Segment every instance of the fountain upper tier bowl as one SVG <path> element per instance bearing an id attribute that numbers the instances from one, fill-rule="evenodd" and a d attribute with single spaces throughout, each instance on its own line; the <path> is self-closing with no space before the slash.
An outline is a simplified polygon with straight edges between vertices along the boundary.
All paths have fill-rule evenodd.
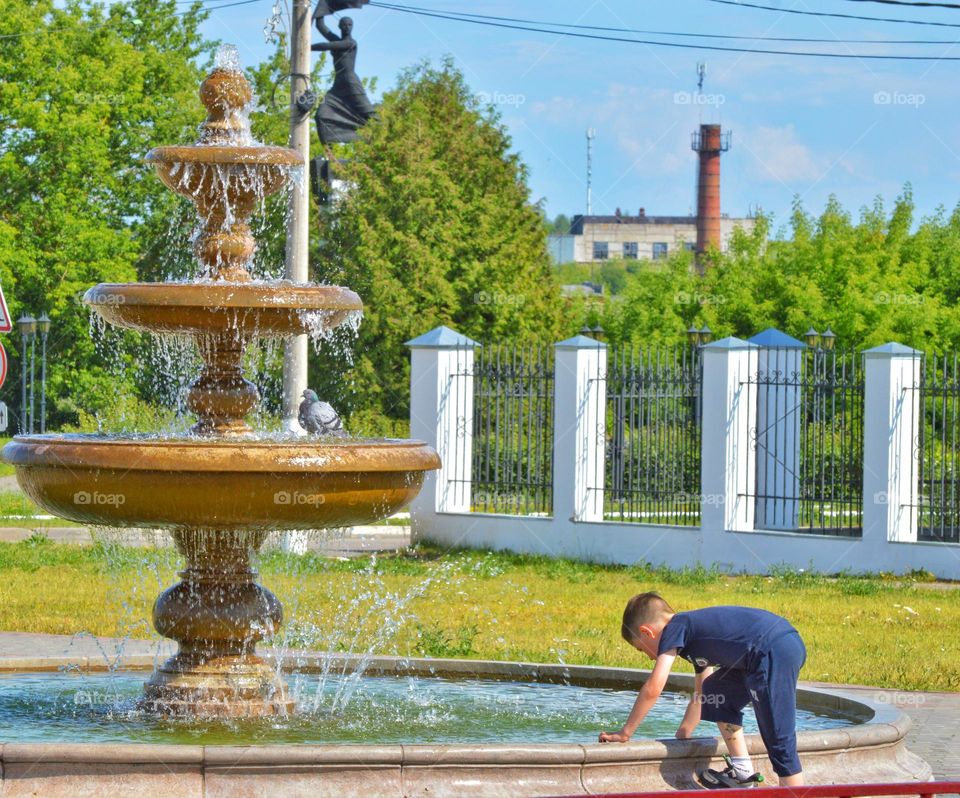
<path id="1" fill-rule="evenodd" d="M 338 327 L 352 314 L 362 311 L 362 302 L 356 293 L 344 287 L 296 284 L 288 281 L 277 281 L 268 283 L 208 281 L 193 283 L 160 283 L 100 284 L 87 291 L 83 299 L 108 323 L 124 328 L 157 332 L 214 334 L 230 332 L 266 336 L 295 335 L 307 332 L 314 334 Z"/>
<path id="2" fill-rule="evenodd" d="M 264 530 L 327 528 L 367 523 L 386 517 L 408 504 L 420 491 L 425 472 L 440 467 L 439 458 L 427 444 L 412 440 L 369 440 L 348 438 L 208 440 L 186 438 L 116 437 L 84 434 L 17 437 L 3 449 L 3 459 L 16 467 L 19 484 L 30 498 L 51 513 L 76 522 L 112 526 Z"/>
<path id="3" fill-rule="evenodd" d="M 195 200 L 204 197 L 219 201 L 235 198 L 238 193 L 249 196 L 249 203 L 278 191 L 289 177 L 292 168 L 303 168 L 303 158 L 296 150 L 280 147 L 259 145 L 253 146 L 241 146 L 230 144 L 163 146 L 152 149 L 145 159 L 154 166 L 158 175 L 165 185 L 180 194 Z M 239 193 L 241 185 L 247 190 Z"/>

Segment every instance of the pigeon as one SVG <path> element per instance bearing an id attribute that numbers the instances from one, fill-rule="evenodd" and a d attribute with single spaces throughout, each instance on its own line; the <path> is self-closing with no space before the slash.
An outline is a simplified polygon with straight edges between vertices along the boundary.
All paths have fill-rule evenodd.
<path id="1" fill-rule="evenodd" d="M 335 410 L 329 403 L 319 400 L 316 392 L 310 389 L 305 389 L 302 394 L 304 398 L 299 407 L 298 420 L 303 429 L 312 434 L 331 435 L 346 435 L 340 418 Z"/>

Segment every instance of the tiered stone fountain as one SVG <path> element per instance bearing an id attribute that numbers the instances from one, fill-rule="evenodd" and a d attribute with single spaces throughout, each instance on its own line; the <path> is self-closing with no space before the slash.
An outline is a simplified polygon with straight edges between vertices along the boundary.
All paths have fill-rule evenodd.
<path id="1" fill-rule="evenodd" d="M 166 185 L 194 202 L 201 221 L 194 249 L 204 272 L 194 283 L 102 284 L 88 290 L 84 301 L 108 323 L 129 329 L 190 335 L 196 340 L 204 365 L 188 392 L 188 406 L 198 417 L 191 436 L 178 438 L 43 435 L 16 437 L 3 451 L 4 460 L 15 465 L 20 484 L 31 499 L 54 514 L 85 524 L 169 529 L 186 562 L 181 581 L 157 598 L 153 614 L 156 630 L 179 643 L 179 652 L 155 671 L 146 686 L 144 706 L 161 713 L 238 717 L 283 714 L 293 709 L 281 676 L 255 653 L 256 642 L 274 633 L 282 622 L 282 607 L 274 594 L 257 584 L 251 560 L 270 531 L 339 527 L 370 522 L 392 514 L 418 494 L 425 472 L 440 467 L 436 452 L 419 441 L 257 437 L 245 420 L 260 399 L 257 387 L 243 377 L 241 365 L 245 347 L 257 336 L 286 336 L 330 330 L 359 314 L 363 306 L 356 293 L 341 287 L 253 281 L 247 269 L 256 247 L 248 222 L 259 201 L 280 189 L 303 164 L 297 151 L 253 143 L 244 109 L 252 98 L 251 88 L 234 60 L 227 58 L 202 83 L 199 95 L 208 112 L 197 145 L 154 148 L 146 157 Z"/>

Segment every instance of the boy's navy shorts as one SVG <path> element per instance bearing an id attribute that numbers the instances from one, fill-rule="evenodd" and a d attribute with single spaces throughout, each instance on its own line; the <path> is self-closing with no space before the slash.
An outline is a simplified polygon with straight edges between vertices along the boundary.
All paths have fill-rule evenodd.
<path id="1" fill-rule="evenodd" d="M 748 703 L 752 703 L 762 739 L 773 767 L 778 776 L 790 776 L 802 771 L 796 748 L 796 690 L 799 671 L 806 659 L 806 650 L 798 633 L 791 632 L 771 642 L 770 650 L 761 657 L 756 667 L 750 671 L 718 667 L 702 684 L 701 720 L 743 725 L 743 709 Z"/>

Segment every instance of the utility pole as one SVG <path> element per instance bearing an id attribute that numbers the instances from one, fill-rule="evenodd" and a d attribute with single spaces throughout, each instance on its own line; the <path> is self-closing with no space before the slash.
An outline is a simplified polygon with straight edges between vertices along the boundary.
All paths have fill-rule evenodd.
<path id="1" fill-rule="evenodd" d="M 310 151 L 310 116 L 299 107 L 298 100 L 309 88 L 311 42 L 310 27 L 311 15 L 310 0 L 294 0 L 292 9 L 291 46 L 290 146 L 303 156 L 304 173 L 299 183 L 293 186 L 290 192 L 285 267 L 285 278 L 297 282 L 306 282 L 309 278 L 308 258 L 310 191 L 309 169 Z M 283 377 L 283 410 L 284 428 L 288 431 L 303 432 L 298 423 L 298 408 L 307 385 L 307 335 L 303 334 L 286 340 L 284 344 Z"/>

